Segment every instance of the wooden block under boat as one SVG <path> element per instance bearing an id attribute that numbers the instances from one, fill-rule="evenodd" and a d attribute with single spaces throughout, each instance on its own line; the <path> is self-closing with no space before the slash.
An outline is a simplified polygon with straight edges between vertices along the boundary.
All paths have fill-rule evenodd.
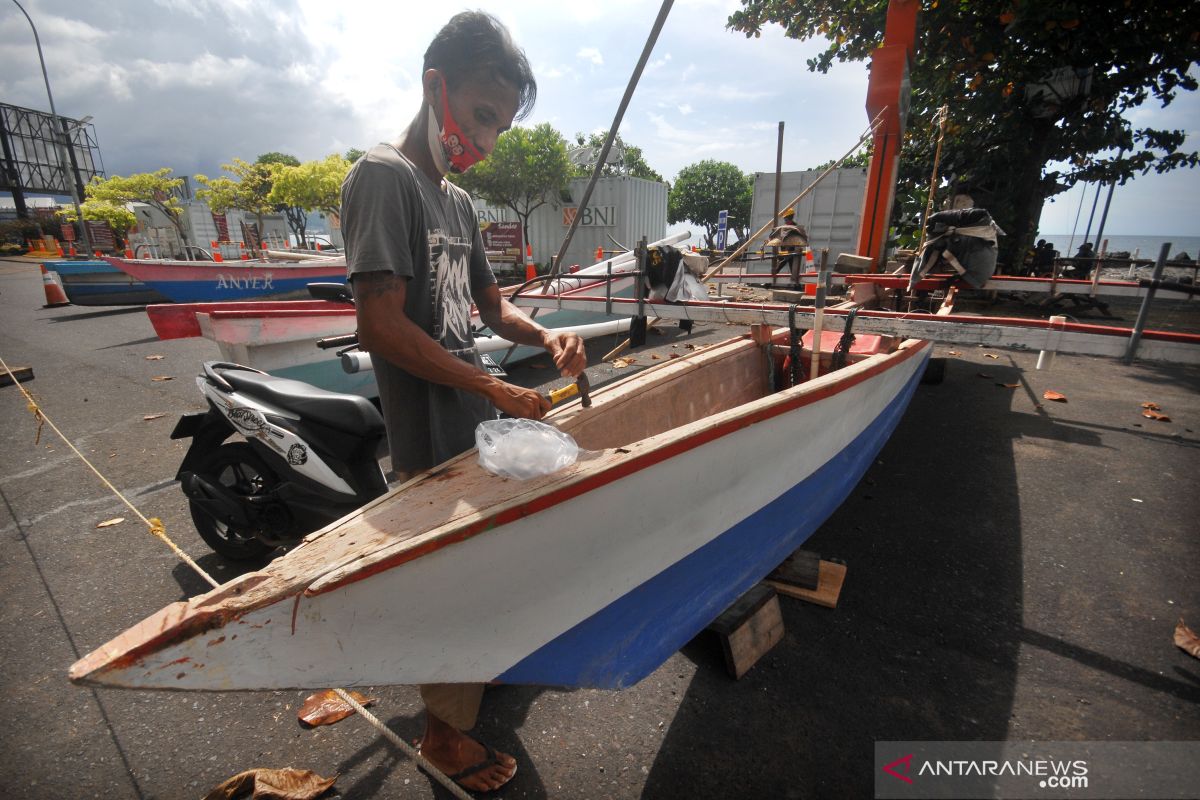
<path id="1" fill-rule="evenodd" d="M 847 569 L 845 565 L 821 560 L 819 567 L 819 579 L 818 588 L 814 590 L 797 587 L 784 582 L 769 579 L 763 582 L 768 584 L 781 594 L 829 608 L 836 608 L 844 581 Z"/>
<path id="2" fill-rule="evenodd" d="M 770 587 L 761 583 L 756 585 L 710 624 L 708 629 L 716 633 L 720 640 L 727 669 L 734 679 L 740 679 L 755 663 L 781 640 L 784 632 L 783 622 L 776 592 Z"/>
<path id="3" fill-rule="evenodd" d="M 34 378 L 32 367 L 27 366 L 10 367 L 12 375 L 5 371 L 0 373 L 0 387 L 5 386 L 12 385 L 14 381 L 24 383 Z"/>
<path id="4" fill-rule="evenodd" d="M 769 575 L 768 579 L 803 589 L 814 590 L 819 589 L 819 573 L 821 560 L 819 554 L 807 550 L 801 549 L 796 551 Z"/>

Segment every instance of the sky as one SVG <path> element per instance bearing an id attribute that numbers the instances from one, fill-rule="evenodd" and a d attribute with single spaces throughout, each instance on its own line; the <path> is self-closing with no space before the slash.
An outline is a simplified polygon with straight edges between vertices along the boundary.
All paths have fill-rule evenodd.
<path id="1" fill-rule="evenodd" d="M 633 0 L 479 2 L 470 6 L 348 0 L 22 0 L 38 29 L 58 113 L 77 119 L 91 114 L 107 175 L 171 168 L 176 175 L 220 174 L 220 163 L 279 150 L 306 161 L 396 138 L 419 108 L 421 58 L 430 39 L 452 14 L 465 8 L 484 8 L 506 24 L 529 57 L 539 84 L 538 104 L 524 124 L 550 123 L 570 139 L 576 131 L 607 130 L 658 11 L 658 3 Z M 775 25 L 754 40 L 724 29 L 737 0 L 677 0 L 620 128 L 623 140 L 641 147 L 649 164 L 670 180 L 686 165 L 708 158 L 730 161 L 746 172 L 773 172 L 778 121 L 785 121 L 783 169 L 805 169 L 844 154 L 866 126 L 866 65 L 838 64 L 826 75 L 809 73 L 804 62 L 821 49 L 821 43 L 789 41 Z M 1116 190 L 1106 229 L 1113 234 L 1200 235 L 1200 170 L 1139 177 Z M 49 110 L 30 25 L 11 0 L 0 0 L 0 102 Z M 1164 110 L 1152 102 L 1134 112 L 1133 124 L 1189 130 L 1188 148 L 1200 148 L 1200 93 L 1186 93 Z M 1043 208 L 1042 233 L 1070 233 L 1084 188 L 1078 187 Z M 1090 193 L 1078 228 L 1082 232 L 1090 205 Z"/>

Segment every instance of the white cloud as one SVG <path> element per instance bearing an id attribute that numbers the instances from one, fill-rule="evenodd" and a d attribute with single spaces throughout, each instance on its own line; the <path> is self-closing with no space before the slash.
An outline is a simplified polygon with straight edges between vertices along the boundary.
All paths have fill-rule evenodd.
<path id="1" fill-rule="evenodd" d="M 365 0 L 164 0 L 106 3 L 89 0 L 34 0 L 27 6 L 38 27 L 59 111 L 70 118 L 93 114 L 106 168 L 121 175 L 170 165 L 181 175 L 200 170 L 214 175 L 222 162 L 278 149 L 306 160 L 396 137 L 419 107 L 421 57 L 429 41 L 456 8 L 386 4 Z M 773 170 L 777 121 L 785 120 L 784 169 L 802 169 L 842 154 L 865 127 L 866 66 L 836 63 L 827 75 L 809 73 L 804 62 L 822 49 L 822 43 L 790 40 L 773 24 L 754 40 L 724 29 L 726 16 L 741 6 L 738 0 L 677 0 L 620 128 L 623 139 L 642 148 L 650 165 L 669 178 L 702 157 L 731 161 L 747 172 Z M 539 100 L 526 125 L 549 121 L 569 138 L 577 131 L 607 130 L 658 8 L 633 0 L 564 5 L 550 0 L 511 0 L 492 9 L 536 62 Z M 1142 225 L 1187 230 L 1200 215 L 1200 195 L 1183 183 L 1199 174 L 1189 170 L 1164 178 L 1154 175 L 1117 190 L 1109 227 L 1120 232 L 1137 232 Z M 12 8 L 0 17 L 0 97 L 16 105 L 45 109 L 46 97 L 28 23 Z M 1183 93 L 1165 110 L 1152 101 L 1129 115 L 1138 127 L 1198 129 L 1200 93 Z M 1075 193 L 1048 207 L 1045 217 L 1076 208 Z M 1143 193 L 1132 185 L 1171 189 Z"/>
<path id="2" fill-rule="evenodd" d="M 593 64 L 601 67 L 604 63 L 603 56 L 599 49 L 594 47 L 586 47 L 580 49 L 577 54 L 577 57 L 583 60 L 589 61 Z"/>

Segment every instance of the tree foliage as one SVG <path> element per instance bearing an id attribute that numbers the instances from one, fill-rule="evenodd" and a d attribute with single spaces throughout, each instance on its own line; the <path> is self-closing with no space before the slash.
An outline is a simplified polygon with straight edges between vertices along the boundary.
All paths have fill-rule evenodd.
<path id="1" fill-rule="evenodd" d="M 80 210 L 84 219 L 99 222 L 107 223 L 118 238 L 123 241 L 126 237 L 127 231 L 136 224 L 136 218 L 133 212 L 124 204 L 120 204 L 105 200 L 89 199 L 81 204 Z M 75 209 L 71 208 L 72 216 Z"/>
<path id="2" fill-rule="evenodd" d="M 91 207 L 94 214 L 111 213 L 118 222 L 128 222 L 122 230 L 127 230 L 132 226 L 127 217 L 122 217 L 116 208 L 124 209 L 128 203 L 143 203 L 161 211 L 174 226 L 182 242 L 187 243 L 187 237 L 181 221 L 182 209 L 177 194 L 183 183 L 183 178 L 171 178 L 171 168 L 163 168 L 151 173 L 140 173 L 128 176 L 115 175 L 105 178 L 95 175 L 85 188 L 86 201 L 81 208 L 86 218 L 97 218 L 88 216 L 87 207 Z"/>
<path id="3" fill-rule="evenodd" d="M 511 208 L 522 223 L 525 240 L 529 241 L 529 218 L 531 213 L 565 188 L 572 172 L 563 136 L 547 122 L 532 128 L 514 127 L 502 134 L 490 156 L 453 180 L 463 188 L 495 205 Z"/>
<path id="4" fill-rule="evenodd" d="M 663 176 L 650 167 L 645 159 L 641 148 L 625 143 L 618 132 L 614 140 L 612 150 L 621 152 L 622 156 L 616 163 L 605 163 L 600 174 L 605 177 L 626 175 L 664 183 Z M 595 132 L 589 135 L 577 131 L 575 138 L 575 147 L 590 147 L 598 157 L 602 149 L 608 132 Z M 592 168 L 580 165 L 574 165 L 573 177 L 591 177 Z"/>
<path id="5" fill-rule="evenodd" d="M 922 207 L 931 172 L 937 108 L 948 104 L 950 117 L 940 170 L 955 190 L 970 194 L 1009 234 L 1002 244 L 1002 255 L 1022 253 L 1034 237 L 1043 202 L 1082 181 L 1126 181 L 1136 175 L 1198 165 L 1200 155 L 1185 149 L 1185 131 L 1136 127 L 1134 111 L 1151 98 L 1166 106 L 1182 91 L 1195 91 L 1198 82 L 1189 72 L 1200 56 L 1200 5 L 1169 0 L 936 0 L 922 3 L 915 56 L 910 73 L 912 88 L 909 128 L 902 157 L 898 201 L 894 221 L 919 226 L 913 211 Z M 756 37 L 767 23 L 779 23 L 793 39 L 826 38 L 826 49 L 807 63 L 811 71 L 826 72 L 835 61 L 861 61 L 882 43 L 888 0 L 742 0 L 743 8 L 729 17 L 728 27 Z M 1086 93 L 1073 92 L 1077 76 L 1091 82 Z"/>
<path id="6" fill-rule="evenodd" d="M 301 162 L 294 156 L 279 152 L 274 151 L 262 154 L 255 161 L 256 164 L 273 164 L 285 166 L 298 166 Z"/>
<path id="7" fill-rule="evenodd" d="M 280 168 L 274 173 L 273 186 L 268 196 L 268 201 L 283 209 L 293 230 L 301 241 L 305 241 L 307 212 L 319 211 L 327 215 L 340 215 L 341 186 L 351 166 L 350 161 L 339 155 L 333 154 L 322 160 L 305 162 L 293 166 Z"/>
<path id="8" fill-rule="evenodd" d="M 345 160 L 351 164 L 355 163 L 359 159 L 367 153 L 360 148 L 350 147 L 344 155 Z"/>
<path id="9" fill-rule="evenodd" d="M 210 178 L 202 174 L 195 175 L 196 181 L 204 187 L 196 192 L 197 197 L 208 204 L 213 211 L 221 215 L 234 208 L 254 215 L 260 237 L 263 230 L 263 216 L 276 210 L 276 204 L 269 199 L 275 173 L 284 167 L 277 163 L 250 163 L 236 157 L 231 164 L 222 164 L 222 168 L 233 177 L 225 176 Z"/>
<path id="10" fill-rule="evenodd" d="M 668 197 L 668 223 L 673 224 L 685 221 L 704 226 L 706 233 L 706 247 L 714 247 L 718 224 L 718 213 L 722 210 L 729 211 L 728 230 L 736 233 L 740 241 L 748 235 L 753 191 L 753 176 L 745 174 L 733 163 L 710 160 L 704 160 L 683 168 L 672 184 Z"/>

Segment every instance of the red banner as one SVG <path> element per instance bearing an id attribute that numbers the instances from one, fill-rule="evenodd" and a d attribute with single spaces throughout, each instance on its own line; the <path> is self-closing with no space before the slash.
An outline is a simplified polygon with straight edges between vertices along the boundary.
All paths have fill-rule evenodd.
<path id="1" fill-rule="evenodd" d="M 506 261 L 509 257 L 519 260 L 523 253 L 523 242 L 522 227 L 520 222 L 480 222 L 480 228 L 485 248 L 490 257 L 504 256 Z"/>

